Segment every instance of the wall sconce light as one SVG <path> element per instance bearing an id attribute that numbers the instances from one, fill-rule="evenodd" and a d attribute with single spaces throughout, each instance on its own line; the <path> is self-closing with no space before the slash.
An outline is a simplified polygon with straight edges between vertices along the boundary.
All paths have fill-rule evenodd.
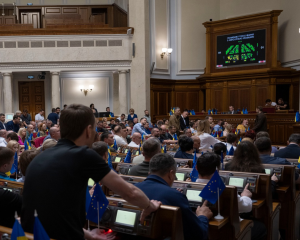
<path id="1" fill-rule="evenodd" d="M 163 59 L 164 55 L 170 56 L 169 55 L 172 53 L 173 49 L 171 48 L 162 48 L 161 58 Z"/>
<path id="2" fill-rule="evenodd" d="M 89 85 L 89 88 L 85 88 L 84 86 L 80 85 L 79 88 L 81 92 L 84 92 L 85 97 L 89 91 L 90 92 L 93 90 L 94 86 L 95 85 Z"/>

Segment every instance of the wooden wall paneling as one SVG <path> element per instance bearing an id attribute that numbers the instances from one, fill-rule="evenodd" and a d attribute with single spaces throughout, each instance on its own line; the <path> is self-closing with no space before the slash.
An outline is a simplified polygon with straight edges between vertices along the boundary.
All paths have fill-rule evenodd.
<path id="1" fill-rule="evenodd" d="M 295 111 L 298 111 L 299 109 L 299 84 L 300 78 L 298 77 L 294 79 L 296 81 L 294 82 L 293 83 L 293 101 L 291 103 L 293 104 L 291 105 Z"/>
<path id="2" fill-rule="evenodd" d="M 205 108 L 207 112 L 211 107 L 211 94 L 210 83 L 206 83 L 206 104 Z"/>
<path id="3" fill-rule="evenodd" d="M 3 17 L 0 17 L 0 24 L 3 24 L 4 20 L 3 22 Z"/>
<path id="4" fill-rule="evenodd" d="M 239 90 L 237 89 L 229 89 L 228 92 L 229 98 L 229 102 L 228 106 L 232 106 L 230 105 L 234 106 L 234 107 L 236 110 L 240 108 L 241 109 L 240 105 L 239 96 Z"/>
<path id="5" fill-rule="evenodd" d="M 222 104 L 222 109 L 221 107 L 220 111 L 223 112 L 227 111 L 229 106 L 228 101 L 229 103 L 228 98 L 228 81 L 224 81 L 223 84 L 223 99 L 220 100 L 220 101 Z"/>
<path id="6" fill-rule="evenodd" d="M 257 102 L 256 94 L 257 92 L 257 86 L 256 86 L 257 84 L 256 79 L 254 79 L 251 81 L 250 96 L 251 94 L 250 100 L 250 104 L 249 108 L 246 109 L 248 110 L 256 108 Z"/>
<path id="7" fill-rule="evenodd" d="M 291 84 L 289 90 L 289 101 L 288 99 L 289 103 L 289 108 L 291 109 L 295 108 L 293 107 L 294 103 L 293 105 L 294 95 L 293 97 L 294 93 L 294 88 L 293 84 Z"/>
<path id="8" fill-rule="evenodd" d="M 256 97 L 256 101 L 257 103 L 255 107 L 258 106 L 263 106 L 265 105 L 265 101 L 268 97 L 268 87 L 266 86 L 257 86 Z"/>
<path id="9" fill-rule="evenodd" d="M 45 15 L 47 16 L 49 14 L 61 14 L 61 7 L 45 7 Z"/>
<path id="10" fill-rule="evenodd" d="M 199 102 L 198 100 L 199 104 L 199 112 L 203 109 L 205 109 L 204 101 L 205 103 L 204 99 L 204 95 L 203 90 L 199 90 Z M 196 111 L 198 110 L 194 109 L 196 113 Z"/>
<path id="11" fill-rule="evenodd" d="M 91 15 L 91 8 L 89 7 L 80 7 L 79 6 L 78 11 L 81 17 L 81 19 L 83 22 L 84 23 L 88 23 Z"/>
<path id="12" fill-rule="evenodd" d="M 270 139 L 276 139 L 276 129 L 274 124 L 268 124 L 268 132 L 270 136 Z"/>
<path id="13" fill-rule="evenodd" d="M 158 110 L 159 114 L 164 114 L 169 112 L 168 107 L 168 93 L 166 92 L 159 92 L 158 95 L 159 106 Z"/>
<path id="14" fill-rule="evenodd" d="M 78 14 L 79 12 L 78 11 L 78 7 L 62 7 L 62 14 Z"/>
<path id="15" fill-rule="evenodd" d="M 108 6 L 107 9 L 107 24 L 109 24 L 109 27 L 114 27 L 114 7 L 112 6 Z"/>
<path id="16" fill-rule="evenodd" d="M 216 108 L 219 112 L 221 112 L 223 107 L 222 106 L 223 90 L 221 89 L 212 89 L 211 92 L 212 90 L 211 100 L 211 104 L 212 108 Z"/>
<path id="17" fill-rule="evenodd" d="M 246 88 L 248 89 L 239 89 L 239 95 L 240 105 L 240 109 L 241 109 L 245 108 L 250 109 L 250 88 Z"/>
<path id="18" fill-rule="evenodd" d="M 196 91 L 192 91 L 194 92 L 187 92 L 187 97 L 188 103 L 186 107 L 183 109 L 187 108 L 188 109 L 193 109 L 197 112 L 201 111 L 199 109 L 199 100 L 198 102 L 199 97 L 199 93 Z"/>
<path id="19" fill-rule="evenodd" d="M 114 27 L 126 27 L 127 25 L 127 13 L 125 11 L 118 7 L 119 6 L 115 4 L 112 6 L 114 6 L 113 10 L 114 14 Z"/>
<path id="20" fill-rule="evenodd" d="M 181 110 L 185 109 L 186 107 L 187 109 L 187 102 L 188 104 L 187 97 L 187 93 L 185 92 L 176 92 L 175 95 L 175 106 L 173 107 L 180 107 Z"/>
<path id="21" fill-rule="evenodd" d="M 281 144 L 286 144 L 286 135 L 285 126 L 283 125 L 275 125 L 275 132 L 277 141 Z"/>
<path id="22" fill-rule="evenodd" d="M 4 16 L 4 24 L 15 24 L 16 23 L 16 19 L 15 16 Z"/>

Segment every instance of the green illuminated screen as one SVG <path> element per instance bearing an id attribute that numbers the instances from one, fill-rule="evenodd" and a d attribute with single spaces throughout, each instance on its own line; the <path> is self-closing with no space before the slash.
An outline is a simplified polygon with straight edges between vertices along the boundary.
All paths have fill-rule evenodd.
<path id="1" fill-rule="evenodd" d="M 126 148 L 124 153 L 127 153 L 128 152 L 128 148 L 127 150 Z"/>
<path id="2" fill-rule="evenodd" d="M 229 186 L 230 185 L 238 187 L 243 187 L 244 179 L 240 178 L 230 178 L 229 182 Z"/>
<path id="3" fill-rule="evenodd" d="M 195 190 L 187 190 L 186 195 L 186 196 L 189 201 L 193 201 L 202 202 L 202 197 L 201 197 L 198 195 L 202 192 L 201 191 Z"/>
<path id="4" fill-rule="evenodd" d="M 121 157 L 116 157 L 115 160 L 115 162 L 120 162 L 121 161 Z"/>
<path id="5" fill-rule="evenodd" d="M 184 175 L 186 174 L 182 173 L 176 173 L 177 180 L 184 181 Z"/>
<path id="6" fill-rule="evenodd" d="M 94 182 L 95 183 L 93 179 L 90 178 L 88 181 L 88 186 L 94 186 Z"/>
<path id="7" fill-rule="evenodd" d="M 116 218 L 115 222 L 121 224 L 132 226 L 134 226 L 135 225 L 136 213 L 134 212 L 125 211 L 121 210 L 119 210 L 118 209 Z"/>
<path id="8" fill-rule="evenodd" d="M 267 174 L 271 174 L 271 169 L 265 169 L 265 173 Z"/>

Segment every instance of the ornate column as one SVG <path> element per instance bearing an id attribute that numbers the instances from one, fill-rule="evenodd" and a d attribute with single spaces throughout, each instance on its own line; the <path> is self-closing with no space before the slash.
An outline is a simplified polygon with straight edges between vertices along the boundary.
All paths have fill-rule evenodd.
<path id="1" fill-rule="evenodd" d="M 7 73 L 2 73 L 3 79 L 3 86 L 4 104 L 4 112 L 7 113 L 13 113 L 12 106 L 12 73 L 10 72 L 5 72 Z"/>
<path id="2" fill-rule="evenodd" d="M 127 92 L 126 75 L 127 71 L 126 70 L 123 70 L 119 71 L 119 104 L 120 114 L 124 113 L 126 116 L 128 113 L 128 107 L 127 100 L 128 96 Z"/>
<path id="3" fill-rule="evenodd" d="M 119 91 L 119 72 L 117 71 L 115 72 L 113 72 L 113 111 L 115 116 L 120 116 L 121 112 L 120 113 L 120 108 Z"/>
<path id="4" fill-rule="evenodd" d="M 52 105 L 51 108 L 61 107 L 60 94 L 60 85 L 59 76 L 59 72 L 51 72 L 51 88 L 52 92 L 51 96 L 52 102 L 51 100 Z"/>

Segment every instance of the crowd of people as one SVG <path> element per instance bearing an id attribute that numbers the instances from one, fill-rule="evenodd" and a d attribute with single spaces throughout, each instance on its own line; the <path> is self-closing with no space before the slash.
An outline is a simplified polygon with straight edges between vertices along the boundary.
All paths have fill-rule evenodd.
<path id="1" fill-rule="evenodd" d="M 274 148 L 267 130 L 266 118 L 259 105 L 256 110 L 257 114 L 255 125 L 251 129 L 246 118 L 238 126 L 222 121 L 215 122 L 210 114 L 204 120 L 190 121 L 188 111 L 175 108 L 174 113 L 169 119 L 162 119 L 153 124 L 148 110 L 144 110 L 144 116 L 139 119 L 131 108 L 127 117 L 124 113 L 118 118 L 97 120 L 93 114 L 97 111 L 92 103 L 90 107 L 77 104 L 64 107 L 62 111 L 54 107 L 46 120 L 42 109 L 36 116 L 33 122 L 27 110 L 17 111 L 12 120 L 4 124 L 5 115 L 0 113 L 0 178 L 24 183 L 23 197 L 0 189 L 0 203 L 10 203 L 0 219 L 0 225 L 9 227 L 13 226 L 15 210 L 20 215 L 24 231 L 33 232 L 33 210 L 38 209 L 40 219 L 50 237 L 56 239 L 113 239 L 114 235 L 107 235 L 94 231 L 88 231 L 83 228 L 85 217 L 84 207 L 87 182 L 90 178 L 105 185 L 127 201 L 143 209 L 142 219 L 159 208 L 160 204 L 179 206 L 182 210 L 183 228 L 185 239 L 208 239 L 208 221 L 213 215 L 206 202 L 193 213 L 186 196 L 171 187 L 176 177 L 176 166 L 174 158 L 193 159 L 196 153 L 204 152 L 197 160 L 196 168 L 199 174 L 196 182 L 208 183 L 215 170 L 220 168 L 221 155 L 224 160 L 229 150 L 234 149 L 230 162 L 225 165 L 225 170 L 245 172 L 264 173 L 263 164 L 276 164 L 291 165 L 285 158 L 300 158 L 300 134 L 292 134 L 288 141 L 288 146 L 280 150 Z M 129 175 L 146 177 L 145 181 L 134 186 L 126 182 L 106 165 L 109 152 L 117 151 L 113 145 L 142 148 L 142 154 L 133 158 L 133 165 Z M 238 197 L 239 214 L 251 212 L 252 208 L 251 193 L 246 187 Z M 266 225 L 253 218 L 252 239 L 264 239 L 267 233 Z M 44 137 L 42 147 L 25 150 L 25 143 L 33 141 L 32 137 L 35 132 L 37 138 Z M 163 145 L 177 145 L 178 149 L 174 155 L 160 152 Z M 19 157 L 17 172 L 13 175 L 6 175 L 13 167 L 15 154 Z M 271 178 L 274 197 L 277 179 L 274 174 Z M 212 136 L 214 132 L 223 132 L 223 138 Z M 295 184 L 300 184 L 299 174 L 295 174 Z M 237 137 L 237 131 L 243 133 L 243 140 Z M 229 112 L 234 113 L 234 108 L 230 105 Z M 113 115 L 109 107 L 105 110 Z"/>

